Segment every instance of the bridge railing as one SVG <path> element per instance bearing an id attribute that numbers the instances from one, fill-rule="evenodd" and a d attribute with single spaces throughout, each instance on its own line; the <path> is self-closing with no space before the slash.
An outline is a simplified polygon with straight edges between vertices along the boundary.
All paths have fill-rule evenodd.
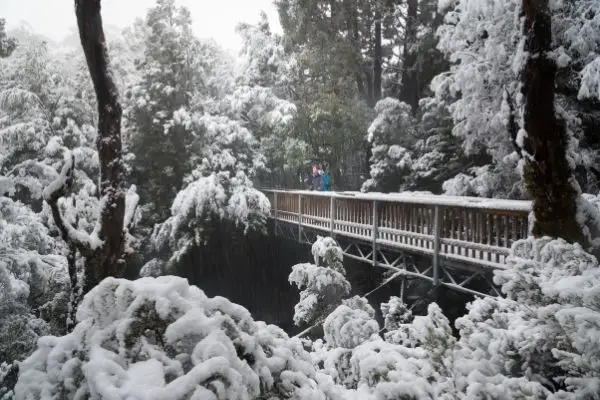
<path id="1" fill-rule="evenodd" d="M 440 257 L 459 262 L 501 268 L 512 244 L 528 235 L 528 218 L 532 202 L 408 193 L 380 194 L 349 192 L 332 192 L 263 190 L 271 202 L 274 220 L 297 224 L 299 228 L 305 227 L 317 229 L 332 236 L 338 235 L 372 242 L 374 246 L 386 246 L 432 255 L 435 267 Z"/>

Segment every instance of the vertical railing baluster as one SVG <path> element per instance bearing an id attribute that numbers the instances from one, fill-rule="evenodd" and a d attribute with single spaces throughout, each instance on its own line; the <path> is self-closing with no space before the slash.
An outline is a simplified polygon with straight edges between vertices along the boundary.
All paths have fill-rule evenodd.
<path id="1" fill-rule="evenodd" d="M 509 217 L 510 216 L 507 215 L 503 216 L 504 244 L 505 247 L 510 248 L 509 241 Z"/>
<path id="2" fill-rule="evenodd" d="M 433 285 L 438 287 L 439 283 L 439 262 L 440 240 L 441 225 L 440 216 L 440 206 L 436 205 L 434 209 L 434 222 L 433 220 L 434 229 L 433 227 L 434 233 L 433 266 Z"/>
<path id="3" fill-rule="evenodd" d="M 334 238 L 334 233 L 335 215 L 335 205 L 334 198 L 333 194 L 330 194 L 330 236 Z"/>
<path id="4" fill-rule="evenodd" d="M 449 237 L 450 239 L 454 239 L 456 238 L 455 231 L 455 219 L 456 221 L 455 213 L 455 209 L 449 209 L 448 211 L 450 223 L 449 226 L 450 230 L 449 231 Z M 453 254 L 455 254 L 455 246 L 454 244 L 450 244 L 448 251 L 448 253 Z"/>
<path id="5" fill-rule="evenodd" d="M 492 215 L 490 212 L 486 212 L 486 244 L 490 246 L 492 245 Z M 485 260 L 488 261 L 492 261 L 492 257 L 491 252 L 487 251 Z"/>
<path id="6" fill-rule="evenodd" d="M 300 193 L 298 196 L 298 238 L 299 242 L 302 242 L 302 236 L 301 238 L 302 232 L 302 196 Z"/>
<path id="7" fill-rule="evenodd" d="M 277 235 L 278 229 L 278 217 L 277 213 L 278 205 L 278 193 L 276 192 L 274 192 L 274 199 L 273 203 L 274 211 L 274 227 L 275 235 Z"/>
<path id="8" fill-rule="evenodd" d="M 372 205 L 373 209 L 372 210 L 373 225 L 372 226 L 372 260 L 373 266 L 377 266 L 377 248 L 378 226 L 378 204 L 377 200 L 373 200 Z"/>

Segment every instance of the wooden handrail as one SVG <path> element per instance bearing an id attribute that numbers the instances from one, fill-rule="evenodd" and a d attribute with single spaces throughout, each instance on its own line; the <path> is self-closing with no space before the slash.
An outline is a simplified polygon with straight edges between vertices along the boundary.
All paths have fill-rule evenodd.
<path id="1" fill-rule="evenodd" d="M 470 263 L 485 267 L 502 268 L 512 243 L 528 236 L 528 219 L 532 202 L 464 197 L 429 195 L 418 193 L 403 193 L 393 194 L 272 190 L 263 189 L 272 204 L 272 216 L 276 222 L 286 222 L 298 225 L 298 234 L 300 238 L 303 227 L 321 230 L 332 236 L 339 235 L 372 243 L 373 249 L 373 264 L 377 265 L 377 247 L 384 246 L 432 255 L 434 283 L 439 281 L 438 267 L 441 258 Z"/>
<path id="2" fill-rule="evenodd" d="M 456 207 L 477 208 L 501 211 L 511 214 L 524 211 L 529 212 L 532 206 L 531 201 L 523 200 L 494 199 L 477 197 L 441 195 L 426 194 L 419 192 L 381 193 L 371 192 L 367 193 L 355 192 L 331 192 L 300 190 L 260 189 L 263 193 L 279 193 L 303 195 L 310 196 L 331 198 L 329 197 L 363 200 L 373 200 L 386 201 L 400 203 L 410 203 L 447 206 Z"/>

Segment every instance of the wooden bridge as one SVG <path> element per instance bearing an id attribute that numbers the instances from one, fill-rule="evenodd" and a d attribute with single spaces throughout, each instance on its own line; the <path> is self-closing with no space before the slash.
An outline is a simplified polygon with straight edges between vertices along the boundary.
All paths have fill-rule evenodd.
<path id="1" fill-rule="evenodd" d="M 380 194 L 372 193 L 263 190 L 271 202 L 276 234 L 291 234 L 296 240 L 312 242 L 317 234 L 335 237 L 342 246 L 345 256 L 369 262 L 376 266 L 391 269 L 405 275 L 410 275 L 429 280 L 435 285 L 441 285 L 478 295 L 489 295 L 468 288 L 468 283 L 478 276 L 486 279 L 495 295 L 500 294 L 489 278 L 492 270 L 505 267 L 504 262 L 512 244 L 528 235 L 528 219 L 532 202 L 410 193 Z M 422 268 L 404 263 L 402 255 L 407 253 L 430 256 L 432 261 Z"/>

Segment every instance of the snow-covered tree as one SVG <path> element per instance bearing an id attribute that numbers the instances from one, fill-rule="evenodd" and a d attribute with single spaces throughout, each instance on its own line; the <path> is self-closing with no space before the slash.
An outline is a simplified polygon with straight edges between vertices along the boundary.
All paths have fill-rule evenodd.
<path id="1" fill-rule="evenodd" d="M 240 24 L 237 28 L 237 32 L 241 36 L 243 45 L 239 55 L 235 70 L 235 89 L 224 99 L 229 105 L 232 118 L 242 121 L 260 142 L 260 148 L 265 157 L 266 170 L 258 171 L 257 180 L 267 185 L 277 185 L 281 183 L 281 177 L 291 172 L 295 174 L 297 169 L 306 164 L 308 157 L 308 145 L 304 140 L 290 136 L 290 127 L 297 110 L 295 105 L 289 101 L 290 83 L 289 71 L 292 61 L 284 51 L 283 38 L 271 31 L 266 15 L 262 13 L 260 22 L 256 25 Z"/>
<path id="2" fill-rule="evenodd" d="M 65 162 L 55 179 L 46 186 L 43 192 L 43 197 L 50 210 L 54 224 L 71 252 L 69 270 L 73 294 L 71 306 L 72 311 L 77 307 L 78 293 L 85 293 L 107 276 L 122 276 L 125 265 L 125 258 L 128 252 L 127 241 L 127 229 L 132 220 L 137 202 L 137 195 L 131 191 L 127 193 L 124 180 L 124 164 L 122 156 L 121 127 L 121 107 L 111 69 L 102 26 L 95 22 L 101 21 L 100 4 L 76 1 L 75 9 L 82 48 L 95 93 L 97 110 L 98 130 L 96 141 L 97 147 L 99 173 L 97 218 L 91 233 L 78 228 L 78 217 L 61 209 L 61 202 L 72 193 L 74 181 L 75 154 L 66 154 Z M 84 266 L 83 282 L 79 281 L 74 263 L 76 250 L 85 259 Z M 52 151 L 59 145 L 55 142 Z M 101 47 L 97 49 L 97 43 L 102 43 Z"/>
<path id="3" fill-rule="evenodd" d="M 363 184 L 362 191 L 370 191 L 389 192 L 398 191 L 412 166 L 411 149 L 416 141 L 414 123 L 409 105 L 392 98 L 386 98 L 376 103 L 375 110 L 377 116 L 370 126 L 367 138 L 372 147 L 370 178 Z"/>
<path id="4" fill-rule="evenodd" d="M 182 110 L 174 114 L 173 123 L 183 126 L 193 134 L 195 139 L 194 147 L 198 149 L 195 158 L 197 166 L 186 179 L 187 186 L 177 194 L 171 208 L 171 216 L 161 224 L 157 225 L 152 236 L 152 241 L 156 249 L 164 254 L 169 254 L 166 267 L 173 267 L 180 257 L 195 246 L 203 245 L 217 225 L 231 223 L 245 232 L 252 231 L 264 231 L 271 206 L 265 195 L 253 187 L 252 179 L 257 169 L 262 168 L 264 158 L 258 151 L 258 143 L 250 132 L 237 121 L 221 116 L 201 116 L 197 114 L 189 114 Z M 149 265 L 157 266 L 157 259 Z M 150 273 L 148 268 L 144 268 L 144 274 Z"/>
<path id="5" fill-rule="evenodd" d="M 238 65 L 213 42 L 196 40 L 191 31 L 191 20 L 186 9 L 176 7 L 173 1 L 160 0 L 146 17 L 145 52 L 138 68 L 143 77 L 132 89 L 127 113 L 130 125 L 137 132 L 132 148 L 141 153 L 133 165 L 141 167 L 134 175 L 141 185 L 140 194 L 147 217 L 145 227 L 153 230 L 150 253 L 158 256 L 142 272 L 156 274 L 165 267 L 173 267 L 181 257 L 195 246 L 202 246 L 212 234 L 218 234 L 220 227 L 240 228 L 245 232 L 265 229 L 270 206 L 265 196 L 254 188 L 252 181 L 265 166 L 266 154 L 276 154 L 275 148 L 267 149 L 264 144 L 285 126 L 294 110 L 294 106 L 278 98 L 271 87 L 260 86 L 271 82 L 261 81 L 258 65 L 266 61 L 258 54 L 260 37 L 255 37 L 252 26 L 241 26 L 240 31 L 247 42 Z M 173 61 L 181 65 L 180 69 L 171 69 Z M 165 186 L 165 173 L 172 178 Z"/>
<path id="6" fill-rule="evenodd" d="M 0 18 L 0 57 L 6 57 L 10 55 L 14 50 L 17 46 L 17 41 L 13 38 L 7 35 L 5 27 L 6 21 L 4 18 Z"/>
<path id="7" fill-rule="evenodd" d="M 157 0 L 156 5 L 148 11 L 143 26 L 138 27 L 138 33 L 143 39 L 143 57 L 135 62 L 139 79 L 127 90 L 126 115 L 131 150 L 135 155 L 132 178 L 139 190 L 144 210 L 143 224 L 151 230 L 155 223 L 163 222 L 168 216 L 169 207 L 178 191 L 182 188 L 184 176 L 193 168 L 189 163 L 192 134 L 181 125 L 172 124 L 173 114 L 182 108 L 189 110 L 193 98 L 204 86 L 203 48 L 192 32 L 190 11 L 184 7 L 177 7 L 174 0 Z"/>
<path id="8" fill-rule="evenodd" d="M 578 203 L 585 201 L 579 196 L 581 191 L 574 178 L 574 164 L 569 156 L 569 137 L 564 119 L 557 115 L 555 104 L 555 93 L 557 65 L 551 53 L 552 35 L 552 20 L 549 5 L 543 2 L 529 4 L 524 2 L 522 7 L 524 14 L 524 32 L 523 51 L 526 55 L 521 67 L 522 81 L 521 91 L 523 98 L 523 125 L 516 139 L 517 145 L 524 160 L 523 171 L 523 180 L 533 201 L 532 210 L 535 218 L 531 230 L 535 236 L 561 237 L 571 242 L 578 242 L 588 246 L 592 239 L 585 237 L 579 215 L 582 211 Z"/>
<path id="9" fill-rule="evenodd" d="M 438 47 L 452 62 L 450 69 L 433 78 L 432 85 L 436 98 L 447 105 L 454 121 L 453 134 L 460 138 L 467 155 L 486 151 L 492 159 L 492 165 L 484 170 L 475 169 L 460 179 L 477 194 L 489 196 L 523 197 L 526 192 L 514 184 L 518 181 L 519 141 L 518 134 L 521 123 L 522 111 L 520 73 L 524 58 L 520 0 L 488 1 L 462 0 L 439 2 L 445 12 L 445 24 L 438 29 L 440 39 Z M 596 34 L 586 34 L 597 22 L 596 3 L 566 1 L 551 3 L 552 39 L 550 56 L 558 66 L 556 93 L 557 112 L 565 121 L 570 144 L 569 156 L 579 168 L 578 178 L 584 183 L 584 190 L 597 190 L 594 163 L 598 156 L 596 143 L 592 133 L 598 122 L 598 115 L 590 111 L 590 99 L 595 96 L 586 94 L 587 71 L 593 70 L 595 49 L 600 45 Z M 481 181 L 489 181 L 484 191 L 478 188 Z M 449 189 L 456 190 L 460 187 L 456 183 L 447 185 Z M 485 167 L 481 161 L 478 167 Z"/>
<path id="10" fill-rule="evenodd" d="M 34 350 L 39 337 L 50 333 L 61 334 L 65 332 L 69 299 L 69 281 L 66 265 L 66 258 L 60 255 L 64 249 L 50 234 L 40 215 L 34 212 L 24 204 L 13 200 L 0 195 L 0 361 L 13 369 Z M 0 396 L 14 386 L 15 372 L 7 372 L 6 382 L 0 377 Z"/>
<path id="11" fill-rule="evenodd" d="M 392 296 L 387 303 L 381 303 L 381 309 L 384 320 L 384 327 L 387 332 L 395 331 L 399 328 L 401 324 L 411 323 L 414 318 L 411 310 L 407 308 L 407 307 L 400 297 Z"/>
<path id="12" fill-rule="evenodd" d="M 311 251 L 314 258 L 314 264 L 306 263 L 294 265 L 289 276 L 290 284 L 295 284 L 300 290 L 300 301 L 295 305 L 294 321 L 296 325 L 321 323 L 341 302 L 343 298 L 350 293 L 350 284 L 345 277 L 346 272 L 342 264 L 343 256 L 342 250 L 333 238 L 319 236 L 313 245 Z"/>

